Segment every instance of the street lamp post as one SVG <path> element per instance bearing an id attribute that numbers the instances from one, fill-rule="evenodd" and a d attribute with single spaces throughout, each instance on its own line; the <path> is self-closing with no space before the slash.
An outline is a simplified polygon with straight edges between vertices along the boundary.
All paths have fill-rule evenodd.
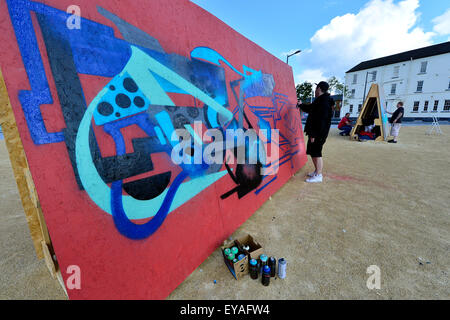
<path id="1" fill-rule="evenodd" d="M 298 50 L 294 52 L 295 53 L 289 54 L 287 56 L 287 58 L 286 63 L 289 64 L 289 57 L 293 56 L 300 53 L 301 51 L 302 50 Z"/>

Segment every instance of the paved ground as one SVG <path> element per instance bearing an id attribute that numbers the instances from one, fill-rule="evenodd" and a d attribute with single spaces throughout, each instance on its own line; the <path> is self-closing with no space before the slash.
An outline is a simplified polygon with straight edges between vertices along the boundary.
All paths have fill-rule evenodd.
<path id="1" fill-rule="evenodd" d="M 267 254 L 286 258 L 288 263 L 286 280 L 274 279 L 269 287 L 264 287 L 257 281 L 246 278 L 240 281 L 235 281 L 223 263 L 221 255 L 218 249 L 200 266 L 170 295 L 169 299 L 400 299 L 450 299 L 449 275 L 450 271 L 450 199 L 448 195 L 450 176 L 450 127 L 443 126 L 444 136 L 425 136 L 426 126 L 402 128 L 399 144 L 368 142 L 354 142 L 342 137 L 333 129 L 325 148 L 325 181 L 321 184 L 311 185 L 304 183 L 304 175 L 312 169 L 309 163 L 234 233 L 235 237 L 250 233 L 263 244 Z M 64 294 L 48 273 L 43 262 L 36 260 L 7 157 L 4 143 L 0 140 L 0 298 L 7 299 L 25 298 L 64 299 Z M 377 265 L 381 270 L 381 290 L 371 290 L 365 286 L 369 275 L 365 272 L 370 265 Z"/>

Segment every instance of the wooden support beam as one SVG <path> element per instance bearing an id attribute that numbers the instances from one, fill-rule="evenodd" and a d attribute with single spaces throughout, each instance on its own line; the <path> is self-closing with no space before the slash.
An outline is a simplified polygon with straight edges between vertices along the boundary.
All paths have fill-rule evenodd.
<path id="1" fill-rule="evenodd" d="M 53 279 L 57 280 L 60 285 L 64 291 L 67 297 L 68 297 L 67 291 L 64 282 L 58 263 L 57 263 L 53 248 L 51 244 L 48 244 L 43 241 L 41 242 L 44 255 L 45 262 L 48 269 Z"/>
<path id="2" fill-rule="evenodd" d="M 13 170 L 14 176 L 16 181 L 29 228 L 36 253 L 38 259 L 44 259 L 52 277 L 60 284 L 67 297 L 67 292 L 64 283 L 53 249 L 50 237 L 40 204 L 38 196 L 33 180 L 15 119 L 13 111 L 7 91 L 2 72 L 0 69 L 0 122 L 8 151 Z"/>
<path id="3" fill-rule="evenodd" d="M 38 260 L 44 258 L 43 248 L 41 243 L 44 242 L 50 245 L 50 238 L 46 226 L 43 225 L 44 221 L 43 217 L 40 217 L 40 211 L 38 198 L 31 175 L 26 157 L 17 126 L 4 79 L 0 69 L 0 122 L 8 151 L 18 189 L 28 224 Z"/>
<path id="4" fill-rule="evenodd" d="M 50 248 L 48 244 L 43 241 L 41 243 L 44 256 L 44 258 L 46 265 L 50 272 L 50 273 L 54 279 L 56 279 L 57 267 L 55 262 L 53 258 L 53 254 L 50 250 Z"/>

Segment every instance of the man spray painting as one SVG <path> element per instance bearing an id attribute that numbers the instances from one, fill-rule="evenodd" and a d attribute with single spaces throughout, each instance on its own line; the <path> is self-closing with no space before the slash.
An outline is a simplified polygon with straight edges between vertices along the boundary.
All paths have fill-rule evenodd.
<path id="1" fill-rule="evenodd" d="M 311 156 L 315 169 L 315 171 L 309 174 L 305 182 L 312 183 L 318 183 L 322 182 L 323 178 L 322 172 L 323 168 L 322 149 L 327 139 L 331 124 L 332 112 L 332 108 L 334 104 L 334 100 L 330 96 L 328 92 L 329 88 L 329 83 L 322 81 L 317 86 L 315 92 L 315 100 L 310 104 L 304 104 L 300 100 L 298 106 L 302 111 L 309 113 L 304 130 L 308 137 L 307 152 L 305 152 Z"/>

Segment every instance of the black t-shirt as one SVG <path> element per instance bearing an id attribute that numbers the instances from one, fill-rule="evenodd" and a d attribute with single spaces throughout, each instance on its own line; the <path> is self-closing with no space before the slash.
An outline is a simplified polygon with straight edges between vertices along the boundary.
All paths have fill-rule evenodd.
<path id="1" fill-rule="evenodd" d="M 333 112 L 332 107 L 335 103 L 333 99 L 331 98 L 329 93 L 326 93 L 314 100 L 313 104 L 302 104 L 298 106 L 304 111 L 308 113 L 308 117 L 305 125 L 304 130 L 310 138 L 327 138 L 331 124 L 331 120 Z"/>
<path id="2" fill-rule="evenodd" d="M 402 119 L 404 115 L 404 109 L 403 107 L 399 107 L 393 114 L 390 120 L 390 123 L 394 123 L 392 122 L 398 117 L 401 112 L 402 114 L 402 116 L 398 119 L 396 123 L 402 123 Z"/>

